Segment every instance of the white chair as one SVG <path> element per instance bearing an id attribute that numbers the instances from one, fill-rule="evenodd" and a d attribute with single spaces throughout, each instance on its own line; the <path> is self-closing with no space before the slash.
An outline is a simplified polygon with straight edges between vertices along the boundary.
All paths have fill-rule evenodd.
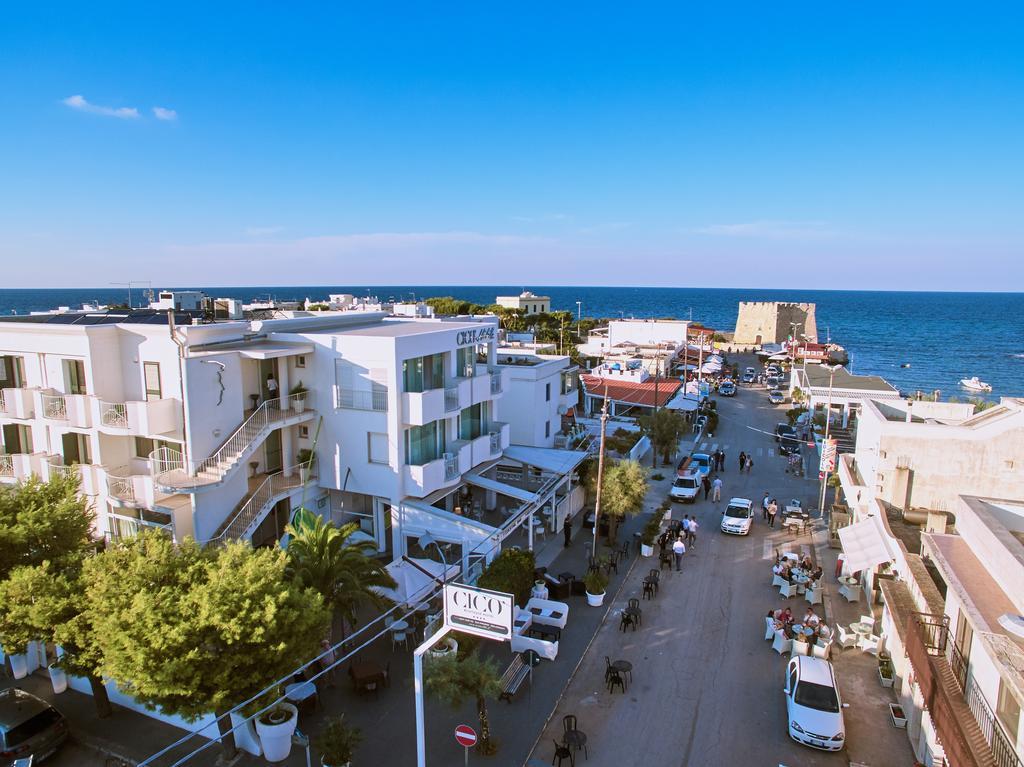
<path id="1" fill-rule="evenodd" d="M 845 584 L 840 587 L 839 592 L 848 602 L 859 602 L 860 598 L 860 590 L 859 586 L 850 586 Z"/>
<path id="2" fill-rule="evenodd" d="M 860 615 L 859 622 L 873 629 L 875 627 L 876 619 L 871 615 Z"/>
<path id="3" fill-rule="evenodd" d="M 821 589 L 820 588 L 811 588 L 806 590 L 805 597 L 806 601 L 811 605 L 816 605 L 822 603 Z"/>
<path id="4" fill-rule="evenodd" d="M 812 646 L 811 649 L 813 657 L 829 660 L 832 642 L 830 641 L 823 644 L 819 643 Z"/>
<path id="5" fill-rule="evenodd" d="M 797 640 L 793 640 L 792 645 L 792 655 L 803 655 L 805 656 L 810 654 L 810 645 L 806 642 Z"/>
<path id="6" fill-rule="evenodd" d="M 795 585 L 787 582 L 784 582 L 779 591 L 781 597 L 788 598 L 792 597 L 796 593 L 796 589 Z"/>
<path id="7" fill-rule="evenodd" d="M 881 648 L 881 637 L 873 635 L 868 635 L 870 636 L 861 637 L 857 645 L 863 652 L 877 656 Z"/>
<path id="8" fill-rule="evenodd" d="M 772 617 L 765 617 L 765 641 L 772 639 L 775 633 L 774 620 Z"/>
<path id="9" fill-rule="evenodd" d="M 837 624 L 835 628 L 835 631 L 838 636 L 838 643 L 841 648 L 848 649 L 857 646 L 858 636 L 855 632 L 845 630 L 842 626 Z"/>
<path id="10" fill-rule="evenodd" d="M 390 629 L 391 625 L 395 622 L 394 614 L 388 614 L 384 616 L 384 624 L 386 628 Z"/>
<path id="11" fill-rule="evenodd" d="M 392 629 L 392 634 L 391 632 L 392 640 L 393 650 L 400 644 L 408 650 L 408 636 L 407 629 L 398 630 Z"/>
<path id="12" fill-rule="evenodd" d="M 779 587 L 784 585 L 787 583 L 784 578 L 777 574 L 773 574 L 772 587 Z"/>
<path id="13" fill-rule="evenodd" d="M 781 556 L 785 559 L 789 559 L 795 562 L 799 562 L 800 558 L 798 554 L 793 552 L 784 552 Z"/>
<path id="14" fill-rule="evenodd" d="M 771 648 L 781 655 L 788 652 L 792 652 L 793 646 L 793 640 L 786 638 L 784 633 L 781 629 L 774 632 L 774 640 Z"/>

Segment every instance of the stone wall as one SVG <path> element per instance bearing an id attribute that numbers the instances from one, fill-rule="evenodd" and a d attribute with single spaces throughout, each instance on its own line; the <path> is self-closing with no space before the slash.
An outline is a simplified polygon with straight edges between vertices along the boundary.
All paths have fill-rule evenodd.
<path id="1" fill-rule="evenodd" d="M 817 333 L 814 303 L 765 302 L 741 302 L 733 342 L 738 345 L 780 343 L 787 339 L 791 331 L 791 323 L 799 323 L 800 327 L 796 329 L 797 334 L 803 334 L 812 342 L 817 342 Z"/>

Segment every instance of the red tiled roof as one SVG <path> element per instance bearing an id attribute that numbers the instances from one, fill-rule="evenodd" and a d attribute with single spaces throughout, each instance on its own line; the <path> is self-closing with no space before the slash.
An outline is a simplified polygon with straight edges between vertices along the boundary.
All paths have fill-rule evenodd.
<path id="1" fill-rule="evenodd" d="M 673 397 L 682 385 L 677 378 L 659 378 L 656 383 L 653 377 L 642 383 L 610 380 L 596 376 L 583 374 L 580 378 L 588 394 L 603 398 L 607 389 L 607 395 L 612 401 L 654 407 L 661 407 Z M 657 403 L 654 399 L 657 391 Z"/>

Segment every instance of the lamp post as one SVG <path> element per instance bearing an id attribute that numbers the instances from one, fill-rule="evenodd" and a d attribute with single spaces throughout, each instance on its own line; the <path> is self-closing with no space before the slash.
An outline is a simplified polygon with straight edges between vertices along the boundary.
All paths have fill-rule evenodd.
<path id="1" fill-rule="evenodd" d="M 822 365 L 828 369 L 830 374 L 827 403 L 825 415 L 825 431 L 823 441 L 823 451 L 827 449 L 830 430 L 830 421 L 834 375 L 839 366 L 837 365 Z M 819 466 L 820 482 L 819 516 L 824 517 L 824 509 L 827 480 L 826 472 L 822 471 Z M 812 420 L 812 434 L 813 432 L 813 418 Z"/>
<path id="2" fill-rule="evenodd" d="M 440 557 L 444 566 L 444 570 L 442 576 L 442 585 L 446 584 L 447 575 L 449 567 L 445 554 L 439 542 L 427 531 L 417 539 L 419 547 L 425 551 L 432 544 L 436 547 Z"/>

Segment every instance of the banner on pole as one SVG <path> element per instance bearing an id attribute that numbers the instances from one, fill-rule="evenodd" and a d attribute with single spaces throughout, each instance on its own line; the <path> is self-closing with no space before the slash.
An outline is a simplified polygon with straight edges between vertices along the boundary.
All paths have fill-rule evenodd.
<path id="1" fill-rule="evenodd" d="M 819 471 L 826 474 L 834 471 L 835 467 L 837 452 L 837 440 L 830 438 L 823 443 L 819 467 Z"/>

